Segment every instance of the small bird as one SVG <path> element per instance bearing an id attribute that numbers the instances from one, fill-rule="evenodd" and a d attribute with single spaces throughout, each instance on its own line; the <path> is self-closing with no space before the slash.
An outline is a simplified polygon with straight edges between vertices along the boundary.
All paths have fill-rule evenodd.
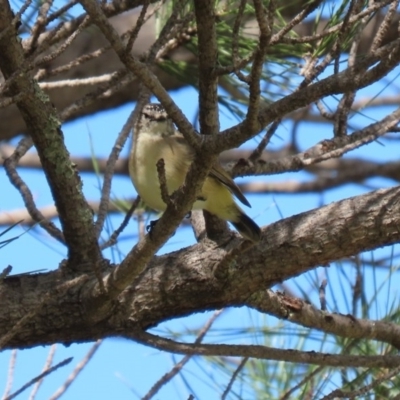
<path id="1" fill-rule="evenodd" d="M 139 117 L 134 129 L 134 138 L 129 160 L 129 172 L 133 183 L 142 200 L 151 208 L 158 211 L 164 211 L 167 207 L 161 196 L 161 190 L 156 165 L 159 159 L 163 159 L 165 164 L 165 174 L 168 193 L 171 194 L 183 184 L 189 168 L 194 158 L 195 153 L 180 132 L 175 129 L 173 122 L 161 104 L 151 103 L 144 106 Z M 233 196 L 234 194 L 244 205 L 252 207 L 239 188 L 228 174 L 217 162 L 212 167 L 204 182 L 200 195 L 193 205 L 192 209 L 204 209 L 222 219 L 231 222 L 243 237 L 253 242 L 259 242 L 261 235 L 260 228 L 251 218 L 247 216 L 235 202 Z"/>

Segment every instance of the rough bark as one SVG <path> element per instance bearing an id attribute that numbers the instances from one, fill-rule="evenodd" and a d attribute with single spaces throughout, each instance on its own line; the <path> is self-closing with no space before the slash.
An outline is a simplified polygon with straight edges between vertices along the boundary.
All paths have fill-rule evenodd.
<path id="1" fill-rule="evenodd" d="M 5 347 L 24 348 L 56 342 L 67 343 L 89 341 L 110 336 L 120 336 L 131 337 L 132 329 L 151 327 L 165 320 L 207 310 L 228 306 L 239 306 L 254 302 L 253 294 L 266 289 L 277 283 L 318 266 L 328 266 L 331 261 L 341 259 L 362 251 L 393 244 L 400 240 L 400 187 L 395 187 L 348 199 L 277 222 L 263 229 L 263 241 L 257 246 L 242 252 L 237 239 L 233 239 L 223 247 L 216 248 L 214 242 L 205 242 L 188 247 L 167 255 L 154 257 L 141 275 L 114 300 L 100 299 L 94 300 L 92 294 L 97 282 L 93 274 L 68 275 L 64 268 L 44 274 L 6 278 L 0 286 L 0 296 L 2 303 L 0 311 L 0 337 L 6 336 Z M 105 278 L 115 270 L 116 266 L 111 266 L 102 272 Z"/>

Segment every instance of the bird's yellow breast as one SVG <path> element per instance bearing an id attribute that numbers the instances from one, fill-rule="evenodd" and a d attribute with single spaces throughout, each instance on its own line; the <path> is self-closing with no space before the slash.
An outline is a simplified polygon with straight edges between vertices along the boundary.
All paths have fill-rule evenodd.
<path id="1" fill-rule="evenodd" d="M 151 133 L 141 132 L 139 137 L 133 147 L 129 163 L 129 171 L 134 185 L 139 195 L 146 204 L 153 209 L 163 211 L 166 209 L 166 205 L 162 200 L 159 180 L 156 165 L 161 158 L 165 161 L 165 170 L 168 192 L 171 194 L 180 187 L 183 183 L 190 164 L 192 160 L 188 147 L 183 145 L 169 137 L 163 137 Z"/>

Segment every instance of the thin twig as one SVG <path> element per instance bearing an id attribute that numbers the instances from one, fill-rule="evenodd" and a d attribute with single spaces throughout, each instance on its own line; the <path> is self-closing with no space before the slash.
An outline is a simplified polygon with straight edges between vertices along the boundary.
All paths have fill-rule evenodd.
<path id="1" fill-rule="evenodd" d="M 271 45 L 274 45 L 280 42 L 288 44 L 297 44 L 314 42 L 322 39 L 335 33 L 340 31 L 343 25 L 343 21 L 336 25 L 324 30 L 320 33 L 316 33 L 311 36 L 294 37 L 288 38 L 279 36 L 279 32 L 271 38 Z M 349 25 L 354 25 L 358 21 L 365 17 L 369 17 L 375 13 L 376 11 L 385 7 L 394 0 L 384 0 L 380 2 L 370 2 L 370 6 L 356 15 L 351 17 L 348 22 Z"/>
<path id="2" fill-rule="evenodd" d="M 261 291 L 247 300 L 244 304 L 262 313 L 268 314 L 280 319 L 288 320 L 292 323 L 311 329 L 317 329 L 328 334 L 355 339 L 353 342 L 359 340 L 375 340 L 387 343 L 398 349 L 400 348 L 400 327 L 395 324 L 389 323 L 385 321 L 380 321 L 356 318 L 349 314 L 345 315 L 322 311 L 318 308 L 296 297 L 268 290 L 266 291 Z"/>
<path id="3" fill-rule="evenodd" d="M 141 400 L 148 400 L 155 396 L 164 385 L 171 381 L 173 377 L 179 373 L 187 362 L 192 358 L 192 355 L 185 355 L 181 361 L 174 365 L 172 369 L 167 373 L 162 376 L 152 387 L 149 391 Z M 212 316 L 200 331 L 194 343 L 201 343 L 204 337 L 215 321 L 221 314 L 225 310 L 221 309 L 214 312 Z"/>
<path id="4" fill-rule="evenodd" d="M 375 52 L 381 45 L 393 21 L 393 18 L 396 17 L 399 3 L 399 0 L 396 0 L 390 4 L 387 11 L 386 11 L 384 19 L 380 25 L 379 29 L 374 36 L 374 39 L 370 47 L 370 52 Z"/>
<path id="5" fill-rule="evenodd" d="M 190 24 L 194 18 L 194 12 L 187 12 L 182 18 L 180 18 L 184 7 L 186 4 L 186 0 L 179 0 L 176 4 L 168 20 L 165 24 L 156 40 L 148 52 L 148 61 L 159 60 L 166 55 L 168 51 L 179 46 L 179 43 L 184 43 L 190 40 L 190 37 L 197 32 L 196 28 L 191 27 Z M 159 6 L 160 8 L 164 2 L 160 2 Z M 157 10 L 157 6 L 153 11 L 153 13 Z"/>
<path id="6" fill-rule="evenodd" d="M 20 93 L 15 96 L 8 97 L 1 100 L 0 101 L 0 108 L 4 108 L 7 107 L 12 104 L 15 103 L 23 97 L 25 95 L 22 93 Z M 1 89 L 3 88 L 0 88 L 0 96 L 1 94 Z"/>
<path id="7" fill-rule="evenodd" d="M 131 113 L 118 136 L 107 161 L 104 176 L 98 215 L 95 225 L 96 236 L 99 237 L 101 233 L 108 210 L 112 179 L 114 174 L 114 168 L 119 156 L 132 129 L 132 127 L 139 114 L 139 109 L 136 107 Z"/>
<path id="8" fill-rule="evenodd" d="M 86 17 L 77 27 L 75 31 L 65 40 L 63 44 L 57 47 L 54 51 L 48 54 L 37 60 L 37 55 L 45 51 L 47 49 L 43 47 L 44 43 L 35 51 L 29 47 L 26 51 L 26 56 L 24 64 L 18 69 L 13 72 L 13 73 L 1 87 L 0 93 L 4 93 L 17 78 L 23 73 L 27 73 L 34 70 L 39 66 L 43 64 L 47 65 L 51 61 L 53 60 L 61 54 L 71 45 L 74 40 L 85 27 L 87 27 L 90 22 L 89 17 Z M 29 46 L 32 44 L 29 42 Z"/>
<path id="9" fill-rule="evenodd" d="M 324 105 L 322 100 L 319 100 L 315 102 L 315 104 L 321 115 L 321 116 L 329 121 L 333 121 L 335 117 L 334 114 L 335 113 L 329 112 L 327 111 Z"/>
<path id="10" fill-rule="evenodd" d="M 76 366 L 72 372 L 68 377 L 64 383 L 48 400 L 54 400 L 58 399 L 62 396 L 84 368 L 92 358 L 100 346 L 103 340 L 97 340 L 95 344 L 93 345 L 85 356 Z"/>
<path id="11" fill-rule="evenodd" d="M 400 119 L 400 108 L 399 108 L 377 123 L 372 124 L 356 133 L 343 137 L 338 138 L 346 141 L 344 145 L 338 148 L 325 152 L 321 155 L 316 157 L 311 157 L 307 160 L 304 160 L 304 165 L 309 165 L 326 160 L 339 157 L 348 152 L 362 146 L 375 140 L 386 133 L 390 129 L 398 124 Z M 349 141 L 348 138 L 354 139 Z"/>
<path id="12" fill-rule="evenodd" d="M 2 400 L 4 400 L 8 397 L 11 390 L 13 381 L 17 354 L 17 349 L 12 349 L 10 357 L 9 366 L 7 374 L 7 379 L 4 393 L 2 397 Z"/>
<path id="13" fill-rule="evenodd" d="M 356 92 L 353 90 L 345 92 L 340 100 L 335 114 L 334 135 L 337 136 L 343 136 L 347 134 L 348 121 L 348 117 L 355 99 Z M 357 24 L 358 31 L 354 33 L 349 53 L 348 62 L 348 67 L 350 68 L 355 67 L 356 63 L 358 49 L 362 34 L 361 36 L 362 29 L 370 20 L 366 17 Z M 359 2 L 358 6 L 354 6 L 354 2 L 351 3 L 348 14 L 347 14 L 344 22 L 350 19 L 351 11 L 354 7 L 354 13 L 359 12 L 360 4 Z M 335 61 L 335 74 L 339 71 L 340 54 L 338 54 Z M 344 36 L 350 29 L 354 29 L 353 26 L 348 26 L 345 32 L 344 30 L 339 33 L 339 38 Z"/>
<path id="14" fill-rule="evenodd" d="M 29 387 L 39 380 L 43 379 L 43 377 L 47 376 L 58 369 L 68 364 L 72 361 L 73 357 L 71 357 L 64 360 L 52 367 L 47 370 L 41 374 L 34 378 L 24 385 L 18 390 L 8 397 L 3 400 L 11 400 L 17 396 Z"/>
<path id="15" fill-rule="evenodd" d="M 150 0 L 144 0 L 140 13 L 135 25 L 130 32 L 127 32 L 129 37 L 128 42 L 126 46 L 126 50 L 127 52 L 131 52 L 133 45 L 136 40 L 140 30 L 143 25 L 147 20 L 146 15 L 150 2 Z"/>
<path id="16" fill-rule="evenodd" d="M 60 114 L 60 118 L 64 121 L 71 118 L 76 115 L 79 115 L 79 111 L 96 101 L 100 99 L 109 98 L 113 94 L 119 90 L 123 86 L 125 86 L 132 81 L 137 79 L 136 77 L 130 74 L 124 69 L 117 71 L 113 73 L 109 81 L 95 88 L 95 90 L 91 91 L 69 106 L 63 109 L 63 110 Z"/>
<path id="17" fill-rule="evenodd" d="M 314 371 L 306 375 L 304 379 L 303 379 L 284 394 L 279 400 L 289 400 L 291 395 L 302 386 L 312 379 L 315 376 L 321 372 L 322 372 L 325 367 L 317 367 Z"/>
<path id="18" fill-rule="evenodd" d="M 51 53 L 44 56 L 36 63 L 36 62 L 33 64 L 45 64 L 50 62 L 62 54 L 73 42 L 77 37 L 85 28 L 89 26 L 90 22 L 91 22 L 89 17 L 85 17 L 82 22 L 81 22 L 73 33 L 60 45 L 52 52 Z M 40 50 L 43 51 L 42 47 Z"/>
<path id="19" fill-rule="evenodd" d="M 46 220 L 36 206 L 31 192 L 29 188 L 19 175 L 16 169 L 16 166 L 19 160 L 28 150 L 32 145 L 32 140 L 29 138 L 23 138 L 19 143 L 14 152 L 9 158 L 4 161 L 4 167 L 8 176 L 10 181 L 19 192 L 24 202 L 26 208 L 33 220 L 38 223 L 44 229 L 53 237 L 64 244 L 65 242 L 63 233 L 50 221 Z"/>
<path id="20" fill-rule="evenodd" d="M 317 0 L 305 5 L 304 9 L 287 23 L 285 25 L 281 30 L 272 36 L 271 41 L 273 44 L 277 43 L 289 32 L 297 25 L 301 22 L 310 14 L 317 9 L 324 0 Z"/>
<path id="21" fill-rule="evenodd" d="M 60 80 L 49 82 L 40 82 L 39 84 L 40 88 L 44 89 L 48 89 L 63 88 L 68 87 L 70 88 L 82 86 L 92 86 L 101 83 L 106 83 L 113 79 L 120 72 L 118 71 L 98 76 L 78 79 L 70 79 Z"/>
<path id="22" fill-rule="evenodd" d="M 356 273 L 355 280 L 354 284 L 352 288 L 352 315 L 357 315 L 357 304 L 363 296 L 364 287 L 365 283 L 363 279 L 364 275 L 362 271 L 361 261 L 359 257 L 360 256 L 356 256 L 355 263 L 355 269 Z"/>
<path id="23" fill-rule="evenodd" d="M 49 369 L 53 361 L 53 360 L 57 345 L 53 344 L 50 348 L 50 350 L 43 369 L 42 372 L 44 372 Z M 43 377 L 42 378 L 38 380 L 37 381 L 32 389 L 31 394 L 30 392 L 29 400 L 34 400 L 35 397 L 39 389 L 41 384 L 43 383 Z"/>
<path id="24" fill-rule="evenodd" d="M 75 6 L 75 5 L 79 3 L 79 0 L 70 0 L 67 4 L 61 7 L 53 13 L 48 16 L 47 21 L 46 20 L 47 25 L 53 21 L 57 19 L 59 19 L 60 16 L 65 13 L 71 8 Z"/>
<path id="25" fill-rule="evenodd" d="M 110 45 L 101 48 L 93 51 L 89 53 L 84 54 L 74 59 L 68 63 L 52 69 L 51 70 L 46 68 L 39 69 L 35 76 L 35 79 L 40 80 L 49 77 L 57 75 L 63 72 L 67 72 L 73 68 L 83 64 L 91 60 L 95 59 L 99 57 L 107 51 L 111 49 Z M 35 61 L 34 68 L 39 68 L 41 64 L 41 59 Z"/>
<path id="26" fill-rule="evenodd" d="M 249 158 L 249 162 L 254 162 L 260 158 L 263 152 L 268 145 L 272 137 L 276 131 L 278 127 L 281 122 L 281 119 L 278 120 L 273 122 L 267 131 L 257 147 L 252 153 Z"/>
<path id="27" fill-rule="evenodd" d="M 249 358 L 248 357 L 244 357 L 246 358 L 243 358 L 234 372 L 226 388 L 221 397 L 221 400 L 225 400 L 231 389 L 236 378 L 242 369 L 243 369 Z"/>
<path id="28" fill-rule="evenodd" d="M 241 0 L 239 6 L 236 16 L 232 31 L 232 45 L 231 49 L 232 65 L 236 67 L 239 63 L 239 35 L 240 27 L 243 19 L 246 3 L 247 5 L 247 0 Z"/>
<path id="29" fill-rule="evenodd" d="M 27 49 L 27 54 L 31 53 L 33 49 L 37 42 L 39 35 L 44 31 L 45 27 L 47 24 L 47 15 L 52 5 L 54 0 L 45 0 L 47 1 L 43 1 L 39 8 L 38 15 L 38 16 L 35 23 L 31 29 L 31 34 L 30 49 Z"/>
<path id="30" fill-rule="evenodd" d="M 399 123 L 400 117 L 400 108 L 399 108 L 381 120 L 368 126 L 361 130 L 352 133 L 343 137 L 338 137 L 320 142 L 303 152 L 293 155 L 291 155 L 274 160 L 257 162 L 252 165 L 236 165 L 232 172 L 232 176 L 260 175 L 269 174 L 275 174 L 283 172 L 294 172 L 330 159 L 337 158 L 350 151 L 360 147 L 375 140 L 384 135 L 392 129 Z M 339 180 L 342 175 L 338 175 Z"/>
<path id="31" fill-rule="evenodd" d="M 137 196 L 137 197 L 126 214 L 121 224 L 113 233 L 107 241 L 102 245 L 100 247 L 102 250 L 109 247 L 114 245 L 116 242 L 118 237 L 122 232 L 128 224 L 130 219 L 140 202 L 140 196 Z"/>
<path id="32" fill-rule="evenodd" d="M 314 80 L 330 65 L 331 61 L 338 58 L 340 54 L 341 45 L 341 41 L 349 30 L 353 25 L 349 24 L 351 17 L 352 8 L 351 7 L 346 14 L 344 19 L 340 27 L 338 35 L 327 54 L 325 56 L 323 60 L 317 65 L 315 65 L 313 69 L 308 68 L 307 72 L 308 73 L 304 74 L 305 78 L 300 84 L 297 90 L 300 90 L 307 86 Z M 335 70 L 335 74 L 339 73 Z M 350 3 L 353 4 L 353 2 Z"/>

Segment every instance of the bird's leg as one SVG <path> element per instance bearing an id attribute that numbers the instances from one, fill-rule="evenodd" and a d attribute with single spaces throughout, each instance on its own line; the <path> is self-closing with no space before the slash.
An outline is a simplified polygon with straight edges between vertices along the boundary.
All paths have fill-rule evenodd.
<path id="1" fill-rule="evenodd" d="M 157 224 L 158 220 L 151 220 L 149 224 L 149 225 L 146 226 L 146 230 L 150 235 L 151 236 L 152 231 L 156 224 Z"/>

